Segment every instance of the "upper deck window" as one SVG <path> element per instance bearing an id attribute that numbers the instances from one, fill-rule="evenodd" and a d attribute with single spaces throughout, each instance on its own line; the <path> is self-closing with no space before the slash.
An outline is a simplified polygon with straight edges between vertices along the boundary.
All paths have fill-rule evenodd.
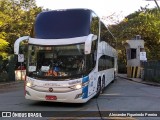
<path id="1" fill-rule="evenodd" d="M 43 12 L 38 15 L 35 22 L 34 31 L 35 36 L 33 37 L 44 39 L 52 39 L 69 38 L 84 36 L 87 36 L 90 32 L 90 24 L 91 12 L 90 10 L 80 9 L 68 9 L 70 10 L 54 11 Z"/>

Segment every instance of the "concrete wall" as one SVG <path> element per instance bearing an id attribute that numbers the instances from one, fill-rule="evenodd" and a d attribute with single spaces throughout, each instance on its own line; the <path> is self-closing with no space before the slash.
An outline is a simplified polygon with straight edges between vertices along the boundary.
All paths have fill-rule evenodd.
<path id="1" fill-rule="evenodd" d="M 124 43 L 126 50 L 131 49 L 136 49 L 136 58 L 134 59 L 128 59 L 129 57 L 127 59 L 127 66 L 140 66 L 140 49 L 144 48 L 144 40 L 127 40 L 125 44 Z M 129 54 L 130 56 L 130 53 Z"/>

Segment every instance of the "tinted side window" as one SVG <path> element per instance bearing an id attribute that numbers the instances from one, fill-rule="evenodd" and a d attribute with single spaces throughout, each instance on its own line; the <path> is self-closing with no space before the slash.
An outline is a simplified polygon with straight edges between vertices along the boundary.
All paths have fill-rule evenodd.
<path id="1" fill-rule="evenodd" d="M 100 35 L 100 41 L 105 41 L 106 42 L 113 47 L 117 46 L 116 45 L 116 41 L 112 34 L 109 30 L 110 29 L 106 29 L 108 28 L 104 25 L 105 24 L 101 22 L 101 26 Z"/>
<path id="2" fill-rule="evenodd" d="M 114 58 L 110 56 L 104 55 L 99 58 L 98 67 L 98 71 L 100 71 L 112 68 L 114 67 Z"/>

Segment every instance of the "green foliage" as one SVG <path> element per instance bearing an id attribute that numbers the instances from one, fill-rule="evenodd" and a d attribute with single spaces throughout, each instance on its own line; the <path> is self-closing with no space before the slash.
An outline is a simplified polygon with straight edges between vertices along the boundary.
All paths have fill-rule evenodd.
<path id="1" fill-rule="evenodd" d="M 33 25 L 34 20 L 37 14 L 42 11 L 42 8 L 36 6 L 35 1 L 36 0 L 1 0 L 0 3 L 0 38 L 9 43 L 10 48 L 8 51 L 8 53 L 13 53 L 13 45 L 16 39 L 20 37 L 21 36 L 29 35 Z M 4 44 L 7 45 L 9 44 Z"/>
<path id="2" fill-rule="evenodd" d="M 8 46 L 9 43 L 4 40 L 0 38 L 0 56 L 4 59 L 6 59 L 8 54 L 7 54 L 6 50 L 7 52 Z"/>
<path id="3" fill-rule="evenodd" d="M 143 8 L 141 10 L 129 15 L 121 22 L 119 24 L 110 26 L 110 27 L 112 30 L 112 31 L 116 37 L 118 42 L 118 49 L 120 50 L 124 50 L 124 47 L 122 43 L 127 40 L 130 39 L 134 38 L 135 35 L 141 35 L 143 40 L 145 41 L 145 47 L 147 54 L 148 61 L 149 60 L 160 60 L 160 11 L 159 11 L 156 9 L 151 9 Z M 122 55 L 121 53 L 120 56 Z"/>

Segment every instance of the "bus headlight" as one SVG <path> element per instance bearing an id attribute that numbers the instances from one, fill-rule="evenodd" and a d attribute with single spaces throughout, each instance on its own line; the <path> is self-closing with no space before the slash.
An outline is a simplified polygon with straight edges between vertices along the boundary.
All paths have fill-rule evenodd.
<path id="1" fill-rule="evenodd" d="M 82 84 L 76 84 L 76 85 L 69 87 L 72 89 L 77 90 L 82 88 Z"/>
<path id="2" fill-rule="evenodd" d="M 30 78 L 27 77 L 26 82 L 26 86 L 29 87 L 33 87 L 34 85 L 34 81 Z"/>
<path id="3" fill-rule="evenodd" d="M 82 85 L 80 84 L 78 84 L 74 87 L 77 89 L 81 89 L 82 87 Z"/>
<path id="4" fill-rule="evenodd" d="M 27 82 L 26 85 L 28 87 L 32 87 L 32 82 Z"/>

